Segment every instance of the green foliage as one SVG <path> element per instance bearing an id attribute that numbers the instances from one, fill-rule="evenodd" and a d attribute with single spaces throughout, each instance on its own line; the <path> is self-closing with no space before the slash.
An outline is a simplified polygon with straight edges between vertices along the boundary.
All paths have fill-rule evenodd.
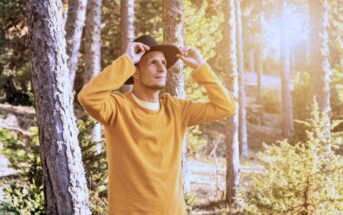
<path id="1" fill-rule="evenodd" d="M 199 125 L 196 126 L 194 126 L 190 127 L 186 133 L 187 147 L 187 155 L 194 156 L 194 155 L 199 153 L 200 148 L 206 144 L 208 142 L 200 137 L 202 133 L 202 132 Z"/>
<path id="2" fill-rule="evenodd" d="M 311 106 L 312 102 L 311 97 L 312 97 L 311 88 L 311 77 L 309 73 L 305 71 L 302 71 L 297 73 L 293 81 L 294 88 L 292 92 L 292 97 L 293 109 L 294 119 L 303 121 L 311 118 Z M 295 123 L 294 128 L 294 135 L 295 141 L 305 141 L 307 136 L 306 134 L 306 130 L 304 125 L 299 123 Z"/>
<path id="3" fill-rule="evenodd" d="M 5 202 L 0 204 L 0 211 L 6 212 L 5 214 L 11 212 L 15 214 L 33 214 L 37 215 L 41 214 L 45 214 L 44 204 L 43 191 L 42 186 L 38 187 L 34 184 L 29 183 L 25 182 L 21 184 L 13 183 L 3 189 L 3 193 L 5 194 Z"/>
<path id="4" fill-rule="evenodd" d="M 0 211 L 11 212 L 18 214 L 44 214 L 44 204 L 42 180 L 42 168 L 39 155 L 39 150 L 38 131 L 36 127 L 29 128 L 30 136 L 25 136 L 15 132 L 2 129 L 0 131 L 0 141 L 3 145 L 1 146 L 0 150 L 9 160 L 11 168 L 15 169 L 18 173 L 14 178 L 4 179 L 1 181 L 4 186 L 4 202 L 0 202 Z M 78 121 L 79 135 L 79 139 L 81 147 L 83 163 L 85 167 L 86 175 L 90 196 L 90 207 L 93 214 L 103 214 L 107 213 L 107 163 L 103 143 L 93 142 L 91 139 L 91 129 L 96 122 L 88 117 Z M 101 149 L 99 153 L 99 145 Z"/>
<path id="5" fill-rule="evenodd" d="M 31 72 L 28 49 L 26 42 L 27 38 L 27 30 L 25 14 L 24 10 L 26 2 L 25 0 L 2 0 L 0 3 L 0 86 L 4 86 L 0 88 L 0 100 L 6 101 L 12 104 L 32 105 L 33 101 L 33 97 L 31 91 L 31 86 L 29 80 L 30 80 Z"/>
<path id="6" fill-rule="evenodd" d="M 93 214 L 107 214 L 107 165 L 106 156 L 104 148 L 104 142 L 94 142 L 91 137 L 92 129 L 96 122 L 87 115 L 85 118 L 81 118 L 78 122 L 79 134 L 79 138 L 82 154 L 82 158 L 86 173 L 87 184 L 89 189 L 90 197 L 90 207 Z"/>
<path id="7" fill-rule="evenodd" d="M 287 140 L 280 141 L 276 144 L 269 146 L 265 145 L 265 151 L 258 153 L 258 160 L 263 168 L 262 173 L 250 173 L 250 189 L 245 191 L 243 187 L 239 187 L 240 193 L 239 201 L 243 204 L 243 208 L 252 214 L 289 214 L 293 215 L 300 214 L 340 214 L 343 210 L 343 184 L 341 183 L 343 172 L 343 157 L 335 152 L 339 146 L 343 144 L 342 138 L 335 137 L 328 141 L 325 135 L 325 124 L 324 119 L 318 111 L 318 107 L 315 106 L 310 119 L 302 122 L 307 128 L 307 137 L 306 142 L 300 142 L 294 145 L 288 143 Z M 332 128 L 337 126 L 338 122 L 334 122 Z"/>
<path id="8" fill-rule="evenodd" d="M 186 210 L 189 214 L 191 212 L 195 202 L 195 198 L 196 196 L 192 193 L 186 193 L 185 196 Z"/>
<path id="9" fill-rule="evenodd" d="M 0 129 L 0 141 L 3 144 L 0 149 L 0 152 L 4 154 L 9 160 L 11 167 L 17 170 L 18 174 L 16 177 L 7 179 L 2 179 L 1 183 L 4 184 L 3 195 L 4 193 L 4 202 L 0 202 L 0 211 L 12 212 L 16 214 L 44 214 L 44 202 L 42 180 L 42 169 L 39 155 L 38 132 L 36 127 L 29 128 L 30 136 L 26 136 L 10 131 L 4 129 Z"/>
<path id="10" fill-rule="evenodd" d="M 280 111 L 280 102 L 278 99 L 279 97 L 277 93 L 279 92 L 271 90 L 264 89 L 262 93 L 262 108 L 264 112 L 269 113 L 279 113 Z"/>

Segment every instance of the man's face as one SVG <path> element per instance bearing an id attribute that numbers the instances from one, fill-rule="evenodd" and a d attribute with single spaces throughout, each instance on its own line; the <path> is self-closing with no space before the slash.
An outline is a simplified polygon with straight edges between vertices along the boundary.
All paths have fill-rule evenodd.
<path id="1" fill-rule="evenodd" d="M 134 76 L 134 80 L 135 84 L 139 81 L 139 84 L 146 88 L 154 90 L 160 90 L 164 88 L 166 83 L 166 74 L 167 76 L 166 61 L 163 52 L 159 51 L 151 51 L 153 52 L 149 52 L 142 57 L 136 68 L 136 72 Z"/>

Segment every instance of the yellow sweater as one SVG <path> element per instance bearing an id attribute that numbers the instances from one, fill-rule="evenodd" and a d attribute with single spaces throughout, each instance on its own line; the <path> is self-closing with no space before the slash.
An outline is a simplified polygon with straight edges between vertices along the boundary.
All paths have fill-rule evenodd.
<path id="1" fill-rule="evenodd" d="M 182 185 L 181 150 L 186 127 L 197 124 L 210 122 L 231 115 L 235 112 L 235 107 L 233 97 L 222 85 L 207 63 L 205 63 L 192 73 L 192 78 L 207 89 L 209 103 L 198 103 L 187 100 L 181 100 L 167 94 L 162 94 L 159 99 L 160 107 L 157 111 L 146 109 L 135 103 L 130 92 L 124 94 L 112 91 L 121 86 L 135 72 L 135 68 L 127 55 L 122 55 L 89 81 L 82 89 L 78 95 L 78 100 L 85 110 L 95 119 L 103 124 L 105 133 L 108 168 L 108 213 L 112 215 L 134 215 L 138 214 L 155 215 L 182 215 L 186 214 Z"/>

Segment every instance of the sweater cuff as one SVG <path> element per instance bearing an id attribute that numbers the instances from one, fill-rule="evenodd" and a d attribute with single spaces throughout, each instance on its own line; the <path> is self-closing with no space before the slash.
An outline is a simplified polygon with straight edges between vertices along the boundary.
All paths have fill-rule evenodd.
<path id="1" fill-rule="evenodd" d="M 193 78 L 198 75 L 195 75 L 200 72 L 198 71 L 204 70 L 206 67 L 208 69 L 209 66 L 207 62 L 205 62 L 203 63 L 195 69 L 192 71 L 191 75 Z"/>
<path id="2" fill-rule="evenodd" d="M 128 58 L 128 59 L 131 63 L 134 67 L 134 65 L 133 60 L 128 56 L 129 55 L 125 53 L 125 54 L 122 55 L 127 58 Z"/>

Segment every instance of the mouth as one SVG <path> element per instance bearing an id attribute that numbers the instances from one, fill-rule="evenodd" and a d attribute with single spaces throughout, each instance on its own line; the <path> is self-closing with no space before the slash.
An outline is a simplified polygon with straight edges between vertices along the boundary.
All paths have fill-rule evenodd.
<path id="1" fill-rule="evenodd" d="M 154 78 L 158 79 L 165 79 L 167 77 L 163 76 L 158 76 Z"/>

